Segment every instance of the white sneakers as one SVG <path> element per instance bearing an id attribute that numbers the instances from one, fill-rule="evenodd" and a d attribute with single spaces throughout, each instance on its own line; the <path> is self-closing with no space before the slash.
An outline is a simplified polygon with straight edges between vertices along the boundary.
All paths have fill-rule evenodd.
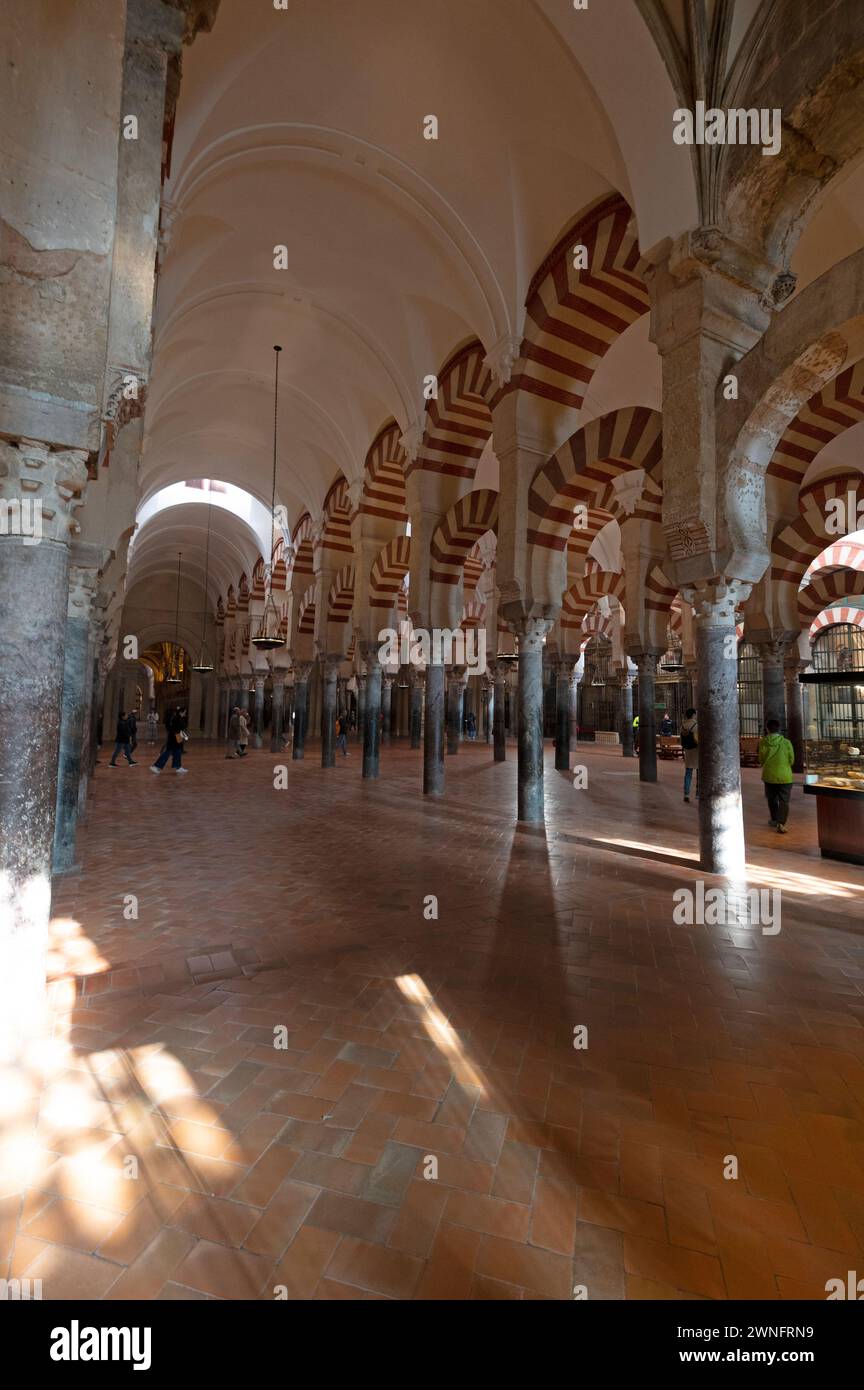
<path id="1" fill-rule="evenodd" d="M 154 765 L 150 765 L 150 771 L 159 776 L 162 770 Z"/>
<path id="2" fill-rule="evenodd" d="M 174 769 L 175 773 L 179 775 L 186 775 L 189 770 L 181 766 Z"/>

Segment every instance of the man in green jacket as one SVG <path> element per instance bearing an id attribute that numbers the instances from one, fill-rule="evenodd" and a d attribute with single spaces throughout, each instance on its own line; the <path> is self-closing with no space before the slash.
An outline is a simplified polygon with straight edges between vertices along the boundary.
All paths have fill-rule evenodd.
<path id="1" fill-rule="evenodd" d="M 793 779 L 794 749 L 790 741 L 780 734 L 779 720 L 771 719 L 766 724 L 766 735 L 760 740 L 758 756 L 769 809 L 771 826 L 782 834 L 787 833 L 786 822 L 788 818 Z"/>

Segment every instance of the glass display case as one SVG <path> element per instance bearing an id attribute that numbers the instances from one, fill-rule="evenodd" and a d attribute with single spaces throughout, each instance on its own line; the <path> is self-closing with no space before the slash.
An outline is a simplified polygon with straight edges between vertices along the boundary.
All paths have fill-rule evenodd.
<path id="1" fill-rule="evenodd" d="M 805 720 L 804 754 L 805 760 L 804 793 L 816 796 L 819 845 L 824 857 L 864 864 L 864 670 L 803 673 L 799 678 L 809 697 Z"/>

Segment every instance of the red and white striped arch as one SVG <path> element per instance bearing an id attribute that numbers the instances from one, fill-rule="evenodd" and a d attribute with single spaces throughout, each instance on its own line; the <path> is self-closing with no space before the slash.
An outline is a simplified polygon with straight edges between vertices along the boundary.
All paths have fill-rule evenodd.
<path id="1" fill-rule="evenodd" d="M 806 586 L 800 590 L 798 600 L 798 611 L 802 627 L 809 626 L 823 609 L 837 605 L 846 599 L 864 594 L 864 569 L 834 568 L 816 572 Z"/>
<path id="2" fill-rule="evenodd" d="M 800 515 L 795 521 L 784 526 L 776 534 L 772 544 L 772 578 L 779 583 L 790 583 L 798 586 L 805 571 L 811 563 L 832 540 L 826 528 L 831 498 L 845 498 L 850 491 L 854 492 L 864 484 L 864 475 L 843 471 L 818 480 L 802 489 L 799 499 Z"/>
<path id="3" fill-rule="evenodd" d="M 373 562 L 370 573 L 369 598 L 370 609 L 383 613 L 389 613 L 399 605 L 399 594 L 404 593 L 403 580 L 409 569 L 411 539 L 406 536 L 399 536 L 394 538 L 383 547 Z"/>
<path id="4" fill-rule="evenodd" d="M 266 594 L 266 566 L 263 557 L 259 556 L 255 564 L 252 577 L 251 599 L 264 601 Z"/>
<path id="5" fill-rule="evenodd" d="M 354 599 L 355 571 L 352 563 L 343 567 L 334 579 L 329 592 L 327 616 L 329 622 L 345 624 L 350 620 Z"/>
<path id="6" fill-rule="evenodd" d="M 351 530 L 352 513 L 348 485 L 344 476 L 340 475 L 333 483 L 325 499 L 323 508 L 324 526 L 322 538 L 322 547 L 328 551 L 341 555 L 352 556 L 354 552 Z"/>
<path id="7" fill-rule="evenodd" d="M 385 519 L 396 525 L 402 525 L 408 518 L 406 498 L 405 479 L 408 459 L 401 441 L 401 434 L 398 424 L 391 420 L 380 431 L 370 447 L 365 460 L 363 492 L 360 507 L 361 513 Z"/>
<path id="8" fill-rule="evenodd" d="M 562 629 L 581 629 L 584 618 L 599 598 L 606 596 L 614 597 L 623 602 L 625 594 L 625 577 L 623 573 L 600 570 L 595 570 L 580 579 L 565 592 L 561 610 L 560 621 Z"/>
<path id="9" fill-rule="evenodd" d="M 273 555 L 273 565 L 271 579 L 271 590 L 282 592 L 287 589 L 287 567 L 285 559 L 285 546 L 284 537 L 280 536 L 275 544 Z"/>
<path id="10" fill-rule="evenodd" d="M 473 480 L 478 462 L 492 429 L 492 420 L 489 402 L 492 388 L 490 372 L 484 364 L 485 352 L 479 341 L 473 340 L 455 353 L 442 367 L 437 379 L 437 398 L 427 401 L 423 442 L 416 461 L 408 465 L 409 473 L 415 468 Z"/>
<path id="11" fill-rule="evenodd" d="M 573 410 L 581 409 L 588 385 L 600 360 L 625 329 L 649 310 L 649 298 L 630 207 L 617 193 L 601 199 L 583 212 L 546 258 L 532 280 L 526 299 L 526 324 L 521 367 L 504 390 L 521 389 Z M 579 244 L 587 249 L 587 269 L 575 269 L 573 250 Z"/>
<path id="12" fill-rule="evenodd" d="M 300 602 L 298 616 L 298 633 L 305 636 L 314 637 L 316 608 L 315 595 L 315 585 L 311 584 L 308 588 Z"/>
<path id="13" fill-rule="evenodd" d="M 433 582 L 454 586 L 462 581 L 466 560 L 473 546 L 489 529 L 497 533 L 498 511 L 498 492 L 486 489 L 481 489 L 466 494 L 451 508 L 434 532 L 430 547 L 430 577 Z"/>
<path id="14" fill-rule="evenodd" d="M 532 482 L 529 495 L 528 543 L 543 549 L 562 551 L 573 531 L 575 506 L 580 503 L 590 511 L 605 512 L 607 521 L 614 516 L 624 516 L 613 481 L 627 472 L 645 469 L 646 487 L 634 513 L 639 519 L 660 522 L 662 506 L 662 420 L 659 413 L 644 407 L 629 407 L 613 411 L 592 421 L 574 433 L 538 471 Z"/>
<path id="15" fill-rule="evenodd" d="M 864 545 L 855 541 L 843 540 L 830 545 L 819 554 L 807 571 L 808 575 L 821 574 L 826 570 L 841 569 L 856 571 L 864 570 Z"/>
<path id="16" fill-rule="evenodd" d="M 825 445 L 843 432 L 864 420 L 864 358 L 846 369 L 812 397 L 791 422 L 780 439 L 766 474 L 800 485 L 810 465 Z"/>
<path id="17" fill-rule="evenodd" d="M 809 636 L 811 643 L 819 633 L 829 627 L 848 624 L 864 628 L 864 609 L 842 605 L 837 605 L 826 609 L 819 613 L 812 623 L 809 630 Z"/>
<path id="18" fill-rule="evenodd" d="M 291 588 L 295 594 L 304 593 L 314 575 L 314 551 L 312 537 L 313 525 L 311 517 L 307 511 L 299 520 L 292 534 L 292 542 L 294 553 L 290 582 Z"/>

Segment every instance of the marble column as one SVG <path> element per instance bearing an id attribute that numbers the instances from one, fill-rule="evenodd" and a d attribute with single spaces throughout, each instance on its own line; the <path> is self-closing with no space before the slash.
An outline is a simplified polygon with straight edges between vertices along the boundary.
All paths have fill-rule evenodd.
<path id="1" fill-rule="evenodd" d="M 321 756 L 321 768 L 332 768 L 335 764 L 335 727 L 337 704 L 337 681 L 341 658 L 325 658 L 323 662 L 323 689 L 321 729 L 322 733 Z"/>
<path id="2" fill-rule="evenodd" d="M 445 681 L 445 669 L 443 665 L 430 664 L 426 669 L 425 694 L 423 793 L 427 795 L 441 795 L 444 791 Z"/>
<path id="3" fill-rule="evenodd" d="M 724 584 L 706 584 L 683 591 L 681 596 L 693 604 L 697 667 L 697 710 L 699 741 L 699 818 L 700 864 L 704 870 L 742 880 L 745 872 L 745 855 L 740 766 L 736 606 L 749 595 L 749 585 L 732 580 Z"/>
<path id="4" fill-rule="evenodd" d="M 76 867 L 75 852 L 88 706 L 88 688 L 92 688 L 93 668 L 91 653 L 91 607 L 96 591 L 98 570 L 73 564 L 69 568 L 69 583 L 62 692 L 62 706 L 53 852 L 53 870 L 55 874 L 68 872 Z"/>
<path id="5" fill-rule="evenodd" d="M 238 697 L 236 702 L 241 710 L 248 711 L 250 706 L 249 677 L 244 674 L 241 679 L 239 688 Z"/>
<path id="6" fill-rule="evenodd" d="M 284 736 L 285 682 L 286 674 L 285 670 L 275 669 L 272 673 L 272 698 L 270 736 L 270 752 L 277 753 L 282 751 L 285 745 Z"/>
<path id="7" fill-rule="evenodd" d="M 421 748 L 423 703 L 424 701 L 425 671 L 413 667 L 410 678 L 411 682 L 410 693 L 410 748 L 415 749 Z"/>
<path id="8" fill-rule="evenodd" d="M 264 694 L 265 690 L 266 674 L 261 672 L 255 672 L 254 707 L 254 730 L 252 740 L 253 747 L 261 749 L 263 745 Z"/>
<path id="9" fill-rule="evenodd" d="M 392 705 L 392 694 L 394 679 L 393 674 L 383 674 L 381 688 L 381 709 L 382 717 L 381 738 L 382 744 L 389 745 L 391 740 L 393 710 Z"/>
<path id="10" fill-rule="evenodd" d="M 658 654 L 652 651 L 640 653 L 635 657 L 639 675 L 639 781 L 653 783 L 657 781 L 655 688 Z"/>
<path id="11" fill-rule="evenodd" d="M 199 739 L 201 731 L 201 707 L 202 685 L 200 672 L 190 672 L 188 723 L 188 731 L 191 738 Z"/>
<path id="12" fill-rule="evenodd" d="M 634 757 L 633 710 L 633 691 L 634 675 L 628 671 L 618 671 L 620 710 L 620 722 L 619 733 L 621 738 L 622 756 L 629 758 Z"/>
<path id="13" fill-rule="evenodd" d="M 494 684 L 493 731 L 494 761 L 506 761 L 506 689 L 508 682 L 508 665 L 500 661 L 493 667 Z"/>
<path id="14" fill-rule="evenodd" d="M 579 694 L 582 675 L 582 669 L 580 665 L 573 669 L 569 684 L 569 715 L 570 747 L 571 751 L 575 751 L 578 744 L 579 710 Z"/>
<path id="15" fill-rule="evenodd" d="M 366 693 L 366 677 L 365 673 L 358 673 L 356 678 L 357 680 L 357 740 L 361 742 L 364 737 L 365 719 Z"/>
<path id="16" fill-rule="evenodd" d="M 0 624 L 0 1055 L 14 1052 L 21 1040 L 41 1028 L 44 1007 L 47 936 L 50 910 L 69 579 L 69 549 L 74 509 L 81 503 L 87 479 L 87 450 L 51 451 L 46 444 L 24 438 L 16 443 L 0 440 L 0 499 L 6 507 L 6 523 L 0 536 L 0 586 L 5 618 Z"/>
<path id="17" fill-rule="evenodd" d="M 78 821 L 85 819 L 89 781 L 94 771 L 97 755 L 99 722 L 101 715 L 101 694 L 102 676 L 99 658 L 102 652 L 105 631 L 104 604 L 100 605 L 98 592 L 91 613 L 89 628 L 87 659 L 87 674 L 85 684 L 84 735 L 82 744 L 80 774 L 78 788 Z"/>
<path id="18" fill-rule="evenodd" d="M 494 700 L 494 684 L 491 677 L 488 673 L 483 677 L 482 696 L 482 731 L 484 741 L 488 744 L 492 744 L 493 734 Z"/>
<path id="19" fill-rule="evenodd" d="M 776 719 L 779 723 L 781 733 L 786 731 L 786 686 L 784 670 L 784 662 L 787 650 L 787 641 L 783 638 L 761 641 L 756 644 L 761 660 L 763 692 L 763 722 L 766 727 L 769 720 Z"/>
<path id="20" fill-rule="evenodd" d="M 451 667 L 447 687 L 446 723 L 447 728 L 446 751 L 447 755 L 457 755 L 459 750 L 462 700 L 464 668 L 458 667 Z"/>
<path id="21" fill-rule="evenodd" d="M 543 671 L 543 649 L 545 637 L 552 625 L 550 620 L 539 618 L 526 618 L 514 625 L 518 646 L 518 742 L 517 813 L 519 821 L 537 824 L 544 824 Z"/>
<path id="22" fill-rule="evenodd" d="M 366 668 L 366 693 L 363 744 L 362 777 L 366 779 L 376 779 L 379 775 L 380 731 L 382 679 L 382 669 L 378 655 L 378 646 L 373 646 L 363 655 Z"/>
<path id="23" fill-rule="evenodd" d="M 555 664 L 555 693 L 556 697 L 555 714 L 555 769 L 569 771 L 571 743 L 571 679 L 573 660 L 561 659 Z"/>
<path id="24" fill-rule="evenodd" d="M 311 667 L 310 662 L 294 662 L 293 709 L 293 733 L 292 760 L 303 760 L 305 755 L 305 742 L 308 719 L 308 680 Z"/>
<path id="25" fill-rule="evenodd" d="M 804 753 L 804 737 L 805 729 L 803 687 L 798 678 L 808 667 L 808 662 L 795 656 L 786 658 L 784 667 L 785 689 L 785 702 L 787 718 L 787 736 L 795 751 L 794 771 L 799 773 L 804 771 L 805 764 Z"/>

